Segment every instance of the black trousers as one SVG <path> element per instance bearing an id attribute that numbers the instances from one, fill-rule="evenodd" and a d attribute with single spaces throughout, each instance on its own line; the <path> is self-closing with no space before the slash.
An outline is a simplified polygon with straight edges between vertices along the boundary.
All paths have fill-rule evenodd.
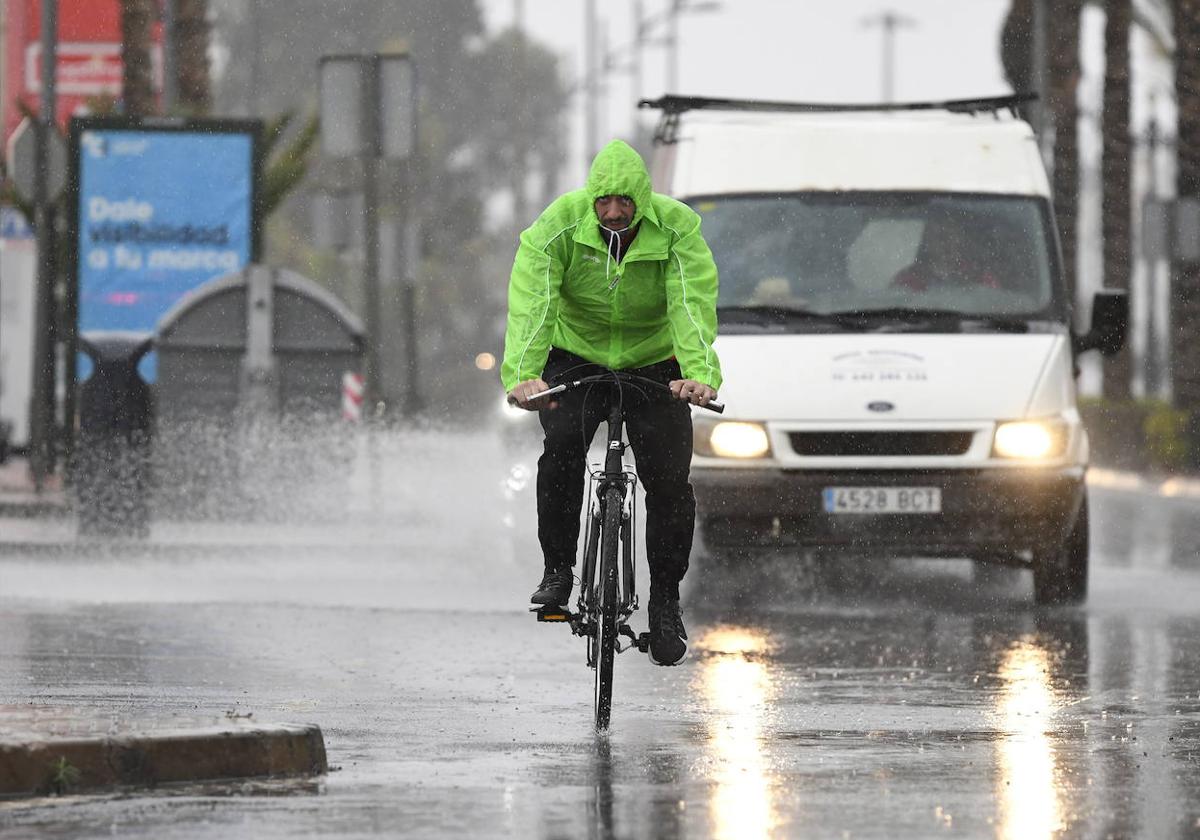
<path id="1" fill-rule="evenodd" d="M 695 518 L 695 497 L 688 478 L 692 453 L 692 426 L 689 406 L 664 391 L 642 394 L 624 389 L 624 411 L 627 433 L 645 495 L 646 517 L 646 551 L 651 579 L 651 595 L 663 598 L 678 598 L 678 586 L 688 568 Z M 587 449 L 600 424 L 606 420 L 610 404 L 618 395 L 615 387 L 600 385 L 568 392 L 560 398 L 558 408 L 539 412 L 545 438 L 537 476 L 538 533 L 547 569 L 571 566 L 576 557 L 584 489 Z M 542 378 L 551 384 L 602 372 L 601 368 L 573 354 L 552 347 Z M 629 371 L 665 383 L 682 377 L 677 361 L 673 359 Z"/>

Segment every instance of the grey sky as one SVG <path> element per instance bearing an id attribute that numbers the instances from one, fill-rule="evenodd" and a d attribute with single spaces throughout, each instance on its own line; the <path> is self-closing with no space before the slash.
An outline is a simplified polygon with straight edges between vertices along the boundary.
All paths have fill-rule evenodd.
<path id="1" fill-rule="evenodd" d="M 724 0 L 719 11 L 683 15 L 680 25 L 680 93 L 820 101 L 877 101 L 881 96 L 882 36 L 879 27 L 865 28 L 862 20 L 894 7 L 916 23 L 897 34 L 895 92 L 898 99 L 955 98 L 1009 93 L 999 61 L 998 37 L 1010 0 L 906 0 L 889 4 L 884 0 Z M 515 7 L 523 5 L 528 33 L 560 53 L 570 78 L 578 77 L 583 65 L 584 0 L 483 0 L 488 26 L 494 30 L 512 24 Z M 603 137 L 628 132 L 635 97 L 627 74 L 610 77 L 608 108 L 600 123 Z M 632 42 L 632 0 L 597 0 L 598 15 L 614 49 Z M 645 52 L 644 96 L 663 93 L 665 50 L 653 46 Z M 573 163 L 581 174 L 583 163 L 579 143 L 581 107 L 577 98 L 572 103 Z M 647 17 L 659 16 L 670 0 L 643 0 Z"/>

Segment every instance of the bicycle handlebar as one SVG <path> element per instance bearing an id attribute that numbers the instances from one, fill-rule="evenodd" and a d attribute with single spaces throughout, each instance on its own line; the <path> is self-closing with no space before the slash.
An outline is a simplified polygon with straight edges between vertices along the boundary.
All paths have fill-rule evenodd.
<path id="1" fill-rule="evenodd" d="M 669 386 L 661 382 L 638 375 L 620 371 L 613 371 L 608 373 L 591 375 L 577 380 L 566 382 L 530 396 L 527 401 L 533 400 L 562 393 L 588 384 L 614 384 L 614 380 L 629 379 L 641 384 L 649 385 L 670 392 Z M 688 403 L 720 414 L 724 412 L 725 407 L 723 403 L 714 400 L 705 405 L 694 403 Z"/>

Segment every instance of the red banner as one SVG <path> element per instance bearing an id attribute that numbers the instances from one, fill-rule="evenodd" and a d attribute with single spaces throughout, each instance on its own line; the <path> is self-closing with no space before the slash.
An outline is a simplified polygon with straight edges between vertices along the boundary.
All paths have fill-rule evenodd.
<path id="1" fill-rule="evenodd" d="M 58 32 L 56 85 L 58 118 L 64 126 L 72 115 L 86 113 L 88 100 L 97 96 L 120 98 L 122 71 L 119 0 L 58 0 Z M 4 86 L 4 138 L 8 137 L 21 120 L 19 101 L 36 111 L 40 108 L 41 74 L 41 0 L 1 0 L 7 7 Z M 156 23 L 153 35 L 156 43 L 161 43 L 160 28 Z M 157 72 L 161 67 L 160 49 L 154 57 Z"/>

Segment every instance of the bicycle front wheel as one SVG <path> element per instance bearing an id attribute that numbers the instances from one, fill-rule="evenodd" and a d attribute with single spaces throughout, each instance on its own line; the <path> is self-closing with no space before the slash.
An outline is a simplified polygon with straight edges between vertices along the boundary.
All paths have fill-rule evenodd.
<path id="1" fill-rule="evenodd" d="M 605 494 L 603 512 L 599 565 L 595 676 L 595 722 L 597 730 L 606 730 L 610 724 L 614 665 L 617 637 L 618 560 L 621 528 L 622 496 L 618 488 L 610 487 Z"/>

